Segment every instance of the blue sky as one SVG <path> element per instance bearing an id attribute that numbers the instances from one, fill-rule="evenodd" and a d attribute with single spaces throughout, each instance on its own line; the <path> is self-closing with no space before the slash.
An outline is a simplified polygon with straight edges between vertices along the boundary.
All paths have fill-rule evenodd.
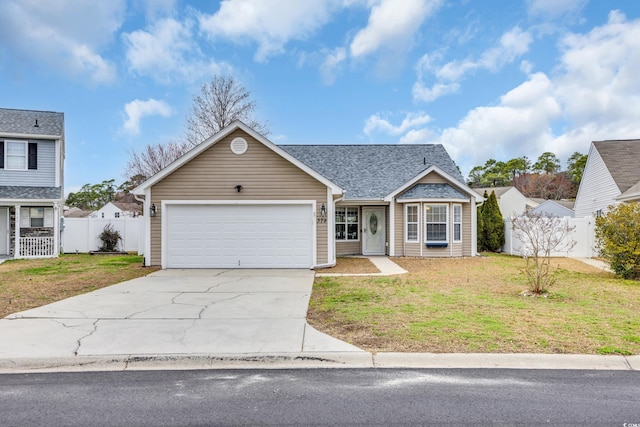
<path id="1" fill-rule="evenodd" d="M 222 1 L 134 0 L 87 1 L 83 0 L 3 0 L 0 4 L 0 107 L 60 111 L 65 113 L 66 131 L 65 192 L 75 191 L 83 185 L 113 178 L 119 183 L 125 180 L 123 174 L 130 151 L 181 138 L 193 95 L 215 74 L 231 75 L 243 83 L 258 105 L 257 117 L 269 123 L 270 139 L 277 144 L 408 143 L 442 143 L 467 176 L 470 168 L 492 158 L 503 160 L 525 155 L 534 160 L 544 151 L 554 151 L 564 163 L 574 150 L 586 153 L 592 140 L 640 138 L 640 3 L 636 0 L 226 0 Z"/>

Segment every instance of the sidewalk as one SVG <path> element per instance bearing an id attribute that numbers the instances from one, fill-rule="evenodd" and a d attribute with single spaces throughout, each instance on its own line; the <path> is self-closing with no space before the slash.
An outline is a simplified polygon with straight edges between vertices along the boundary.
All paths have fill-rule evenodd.
<path id="1" fill-rule="evenodd" d="M 352 276 L 385 276 L 405 274 L 409 272 L 402 268 L 391 260 L 388 256 L 367 256 L 361 258 L 368 258 L 380 272 L 378 273 L 364 273 L 360 274 L 340 273 L 316 273 L 316 277 L 329 277 Z"/>

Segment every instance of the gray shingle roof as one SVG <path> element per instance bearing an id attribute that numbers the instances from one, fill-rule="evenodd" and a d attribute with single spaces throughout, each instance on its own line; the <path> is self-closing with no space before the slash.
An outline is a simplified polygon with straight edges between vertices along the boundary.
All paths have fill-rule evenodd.
<path id="1" fill-rule="evenodd" d="M 434 165 L 464 184 L 464 179 L 442 145 L 437 144 L 415 145 L 403 145 L 283 145 L 279 147 L 331 181 L 343 188 L 346 192 L 345 199 L 381 199 L 393 192 L 425 170 Z"/>
<path id="2" fill-rule="evenodd" d="M 0 199 L 61 199 L 61 187 L 37 187 L 15 186 L 0 186 Z"/>
<path id="3" fill-rule="evenodd" d="M 8 109 L 0 108 L 0 133 L 8 133 L 38 135 L 63 136 L 64 130 L 64 113 L 42 111 L 26 110 Z M 36 120 L 38 125 L 35 128 Z"/>
<path id="4" fill-rule="evenodd" d="M 597 141 L 593 143 L 620 191 L 623 193 L 631 187 L 640 181 L 640 140 L 619 140 Z"/>
<path id="5" fill-rule="evenodd" d="M 449 184 L 425 184 L 421 183 L 415 185 L 398 197 L 398 200 L 423 199 L 467 199 L 469 198 Z"/>

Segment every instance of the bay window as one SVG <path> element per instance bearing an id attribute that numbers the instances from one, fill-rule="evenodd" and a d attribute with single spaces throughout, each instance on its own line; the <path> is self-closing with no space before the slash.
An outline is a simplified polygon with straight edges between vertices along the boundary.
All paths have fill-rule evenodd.
<path id="1" fill-rule="evenodd" d="M 418 228 L 419 221 L 418 217 L 418 213 L 419 205 L 406 205 L 406 235 L 405 237 L 407 242 L 418 242 L 419 233 Z"/>
<path id="2" fill-rule="evenodd" d="M 443 204 L 433 204 L 429 205 L 425 205 L 425 243 L 448 243 L 448 223 L 447 219 L 448 215 L 448 206 Z"/>

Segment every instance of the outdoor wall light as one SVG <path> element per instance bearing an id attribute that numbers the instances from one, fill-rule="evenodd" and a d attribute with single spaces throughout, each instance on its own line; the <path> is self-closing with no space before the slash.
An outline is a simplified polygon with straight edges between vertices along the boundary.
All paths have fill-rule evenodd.
<path id="1" fill-rule="evenodd" d="M 156 205 L 154 204 L 152 204 L 150 208 L 150 215 L 151 217 L 155 217 L 157 213 Z"/>
<path id="2" fill-rule="evenodd" d="M 243 186 L 241 185 L 236 185 L 235 187 L 237 191 L 237 192 L 241 192 L 241 191 L 243 188 Z"/>
<path id="3" fill-rule="evenodd" d="M 326 207 L 324 203 L 321 206 L 320 210 L 320 214 L 322 218 L 326 217 L 327 212 L 326 211 Z"/>

